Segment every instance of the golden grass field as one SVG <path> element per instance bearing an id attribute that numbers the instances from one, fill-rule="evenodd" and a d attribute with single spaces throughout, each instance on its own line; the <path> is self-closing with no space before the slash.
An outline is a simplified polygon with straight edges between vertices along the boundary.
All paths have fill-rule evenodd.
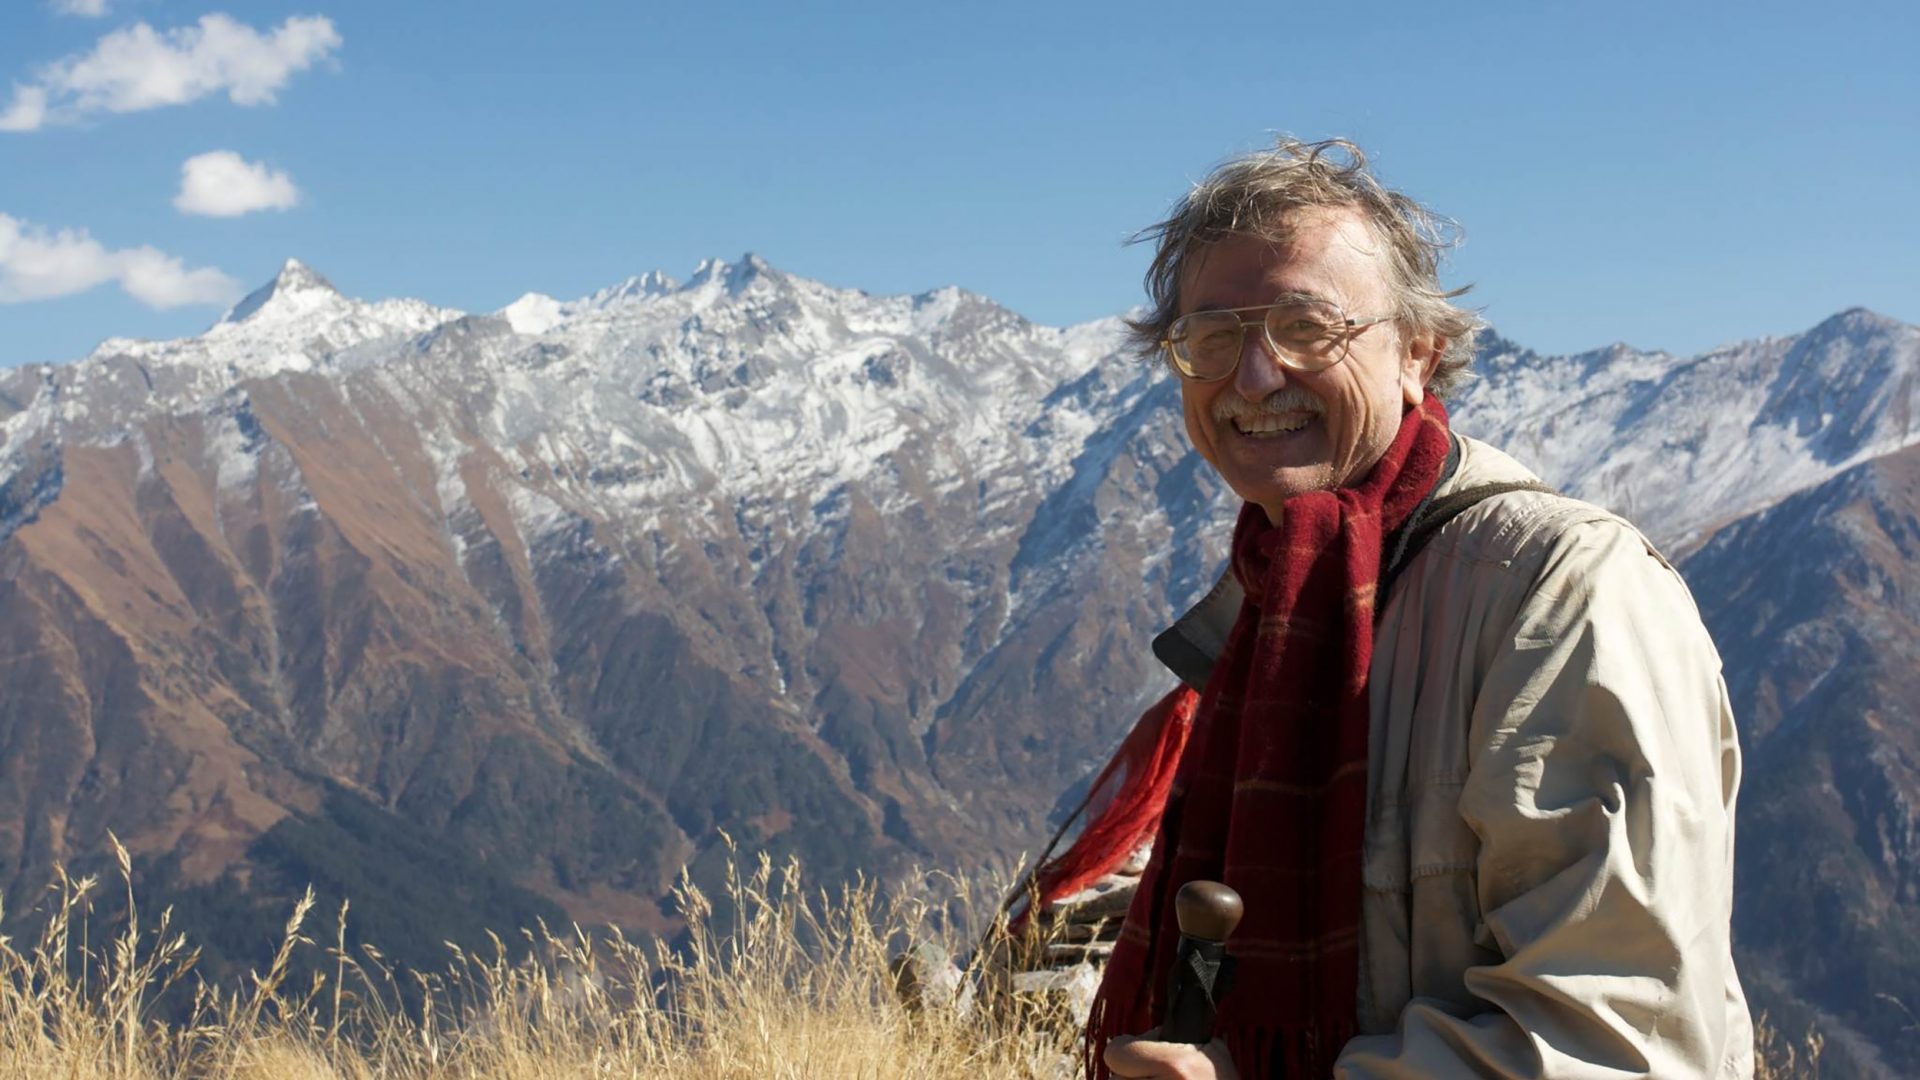
<path id="1" fill-rule="evenodd" d="M 348 1078 L 555 1080 L 620 1077 L 686 1080 L 962 1080 L 1055 1080 L 1077 1074 L 1076 1031 L 1056 1004 L 985 993 L 973 1007 L 910 1010 L 900 1003 L 889 961 L 909 945 L 925 942 L 956 951 L 960 943 L 924 928 L 953 920 L 934 919 L 927 885 L 965 906 L 962 883 L 937 876 L 894 894 L 861 884 L 827 895 L 805 891 L 797 866 L 775 868 L 762 858 L 749 873 L 731 875 L 725 892 L 737 915 L 719 932 L 710 900 L 688 884 L 678 894 L 691 939 L 681 951 L 611 936 L 534 931 L 528 958 L 514 962 L 501 942 L 491 958 L 450 950 L 447 968 L 431 975 L 393 971 L 374 948 L 346 949 L 346 909 L 315 920 L 310 898 L 295 907 L 273 964 L 241 986 L 217 988 L 198 983 L 191 944 L 171 929 L 166 913 L 151 918 L 134 907 L 103 948 L 88 947 L 85 913 L 98 882 L 63 880 L 50 895 L 45 928 L 30 946 L 0 937 L 0 1078 L 7 1080 L 332 1080 Z M 1819 1076 L 1819 1040 L 1789 1046 L 1762 1023 L 1763 1080 L 1799 1080 Z M 188 1020 L 162 1021 L 155 1004 L 169 989 L 192 996 Z M 302 949 L 322 972 L 297 986 L 287 973 Z"/>

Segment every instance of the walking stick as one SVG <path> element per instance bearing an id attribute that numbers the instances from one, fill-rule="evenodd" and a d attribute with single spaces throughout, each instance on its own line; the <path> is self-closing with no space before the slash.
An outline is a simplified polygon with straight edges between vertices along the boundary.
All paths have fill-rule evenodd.
<path id="1" fill-rule="evenodd" d="M 1241 919 L 1245 908 L 1238 892 L 1219 882 L 1196 880 L 1183 885 L 1175 897 L 1176 915 L 1181 934 L 1169 978 L 1168 996 L 1159 1038 L 1163 1041 L 1203 1045 L 1213 1038 L 1219 999 L 1232 986 L 1233 959 L 1225 953 L 1225 942 Z"/>

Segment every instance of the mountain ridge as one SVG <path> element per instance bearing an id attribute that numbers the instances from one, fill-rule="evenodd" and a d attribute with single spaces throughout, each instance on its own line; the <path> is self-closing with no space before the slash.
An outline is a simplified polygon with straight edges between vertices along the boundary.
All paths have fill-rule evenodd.
<path id="1" fill-rule="evenodd" d="M 74 364 L 0 371 L 0 772 L 0 888 L 16 896 L 118 833 L 151 872 L 222 910 L 264 910 L 300 874 L 402 922 L 420 919 L 406 844 L 378 844 L 379 821 L 423 832 L 485 872 L 462 893 L 467 916 L 557 905 L 578 920 L 671 931 L 661 902 L 681 868 L 710 883 L 724 857 L 723 830 L 748 847 L 803 857 L 826 879 L 931 862 L 1007 871 L 1050 832 L 1058 801 L 1167 684 L 1145 643 L 1219 572 L 1235 501 L 1186 444 L 1173 378 L 1127 351 L 1119 319 L 1047 328 L 957 287 L 880 297 L 796 277 L 752 257 L 705 261 L 684 284 L 645 274 L 577 299 L 484 313 L 343 297 L 297 260 L 205 334 L 170 342 L 111 341 Z M 1920 330 L 1853 308 L 1801 334 L 1734 344 L 1688 359 L 1619 346 L 1555 358 L 1488 336 L 1478 378 L 1450 404 L 1458 429 L 1505 446 L 1560 489 L 1627 513 L 1669 551 L 1696 550 L 1736 524 L 1912 444 Z M 366 873 L 326 854 L 337 840 Z"/>
<path id="2" fill-rule="evenodd" d="M 1735 917 L 1737 951 L 1757 1006 L 1771 1008 L 1782 1026 L 1816 1026 L 1828 1035 L 1836 1069 L 1849 1075 L 1906 1076 L 1920 1066 L 1909 1031 L 1920 980 L 1912 959 L 1920 949 L 1920 712 L 1920 540 L 1920 444 L 1864 462 L 1724 528 L 1681 564 L 1722 654 L 1747 759 L 1741 797 Z"/>
<path id="3" fill-rule="evenodd" d="M 69 368 L 12 373 L 0 460 L 10 554 L 51 571 L 44 588 L 128 597 L 82 611 L 130 649 L 180 652 L 175 637 L 239 638 L 243 656 L 210 639 L 208 657 L 129 675 L 137 685 L 183 669 L 246 711 L 217 721 L 244 735 L 215 772 L 248 776 L 260 755 L 299 764 L 270 794 L 243 783 L 229 796 L 256 808 L 240 833 L 265 831 L 310 774 L 329 777 L 390 806 L 407 801 L 419 759 L 403 747 L 370 753 L 349 715 L 379 706 L 419 717 L 418 661 L 388 662 L 414 652 L 464 673 L 424 699 L 428 707 L 504 714 L 459 736 L 531 740 L 621 774 L 655 772 L 589 718 L 606 691 L 568 682 L 583 661 L 609 679 L 630 649 L 713 673 L 689 678 L 705 697 L 683 707 L 764 717 L 816 778 L 807 782 L 877 835 L 954 831 L 910 820 L 946 802 L 919 761 L 937 702 L 952 692 L 960 653 L 1019 633 L 1014 604 L 992 596 L 1025 509 L 1074 464 L 1071 452 L 1036 453 L 1020 439 L 1057 370 L 1089 371 L 1103 343 L 1034 326 L 958 289 L 879 299 L 791 279 L 750 258 L 737 268 L 714 262 L 676 293 L 598 307 L 530 342 L 502 319 L 336 299 L 291 265 L 268 288 L 261 306 L 195 340 L 108 347 Z M 947 494 L 963 496 L 947 531 L 976 536 L 976 554 L 921 553 L 930 566 L 957 562 L 930 584 L 842 589 L 820 580 L 855 547 L 886 555 L 887 517 Z M 872 653 L 897 649 L 870 627 L 920 610 L 930 588 L 953 613 L 943 668 L 928 684 L 874 677 Z M 680 782 L 661 774 L 635 788 L 631 810 L 682 836 L 654 849 L 656 895 L 711 814 L 658 789 Z M 555 628 L 609 592 L 618 603 L 599 614 L 637 636 L 590 640 Z M 1083 382 L 1078 409 L 1145 392 L 1136 366 Z M 321 294 L 254 340 L 245 334 L 276 297 Z M 1055 439 L 1083 437 L 1097 422 L 1054 409 Z M 861 715 L 824 720 L 785 696 L 791 691 Z M 139 512 L 73 499 L 67 478 Z M 172 827 L 144 839 L 147 851 L 180 844 Z M 511 700 L 474 701 L 467 686 L 500 688 Z M 811 394 L 810 417 L 781 415 L 800 394 Z M 173 708 L 149 692 L 139 705 L 156 719 Z M 852 747 L 849 758 L 820 747 L 821 730 Z M 189 878 L 233 855 L 188 861 Z M 352 597 L 338 624 L 323 599 Z M 35 632 L 69 640 L 76 629 L 39 625 Z M 1106 695 L 1129 703 L 1139 690 L 1121 685 Z M 746 348 L 753 336 L 804 339 Z M 40 729 L 31 716 L 14 716 L 15 731 Z"/>

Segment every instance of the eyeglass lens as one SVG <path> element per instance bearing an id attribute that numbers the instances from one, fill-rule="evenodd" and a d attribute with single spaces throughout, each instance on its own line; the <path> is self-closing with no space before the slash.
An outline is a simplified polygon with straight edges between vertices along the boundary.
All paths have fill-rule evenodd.
<path id="1" fill-rule="evenodd" d="M 1338 362 L 1346 336 L 1338 332 L 1344 326 L 1344 317 L 1329 305 L 1299 303 L 1268 307 L 1260 324 L 1283 363 L 1301 370 L 1319 370 Z M 1203 310 L 1176 320 L 1168 337 L 1176 363 L 1188 377 L 1205 379 L 1225 377 L 1237 366 L 1243 348 L 1246 325 L 1240 312 Z"/>

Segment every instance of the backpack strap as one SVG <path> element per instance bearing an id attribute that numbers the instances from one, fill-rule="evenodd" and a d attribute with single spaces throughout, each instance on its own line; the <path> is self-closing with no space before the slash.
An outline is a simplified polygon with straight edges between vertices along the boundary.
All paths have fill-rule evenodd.
<path id="1" fill-rule="evenodd" d="M 1390 559 L 1384 559 L 1377 591 L 1376 621 L 1384 610 L 1398 577 L 1440 530 L 1454 518 L 1486 499 L 1517 491 L 1556 493 L 1556 489 L 1535 479 L 1484 484 L 1449 494 L 1420 506 L 1398 532 Z"/>

